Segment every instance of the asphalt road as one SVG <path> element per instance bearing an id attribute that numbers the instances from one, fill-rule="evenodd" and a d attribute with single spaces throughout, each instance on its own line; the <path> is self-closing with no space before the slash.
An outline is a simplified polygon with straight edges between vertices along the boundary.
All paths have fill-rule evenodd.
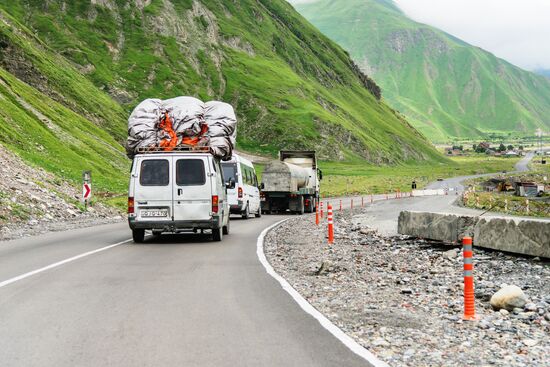
<path id="1" fill-rule="evenodd" d="M 268 275 L 256 257 L 256 240 L 262 229 L 284 218 L 279 216 L 265 216 L 260 219 L 232 220 L 231 233 L 219 244 L 197 235 L 166 236 L 156 240 L 151 238 L 143 244 L 124 243 L 22 279 L 13 278 L 66 259 L 127 240 L 131 234 L 125 223 L 76 230 L 0 243 L 0 366 L 252 366 L 370 366 L 367 362 L 353 353 L 299 307 L 274 279 Z"/>
<path id="2" fill-rule="evenodd" d="M 475 178 L 495 176 L 496 173 L 488 173 L 490 174 L 485 174 L 466 176 L 460 176 L 442 180 L 434 182 L 427 186 L 428 189 L 451 188 L 458 188 L 459 191 L 463 191 L 464 187 L 462 184 L 463 181 Z M 512 173 L 521 172 L 525 172 L 529 170 L 528 165 L 531 160 L 534 156 L 534 153 L 529 152 L 515 165 L 515 169 Z"/>
<path id="3" fill-rule="evenodd" d="M 197 235 L 164 236 L 159 239 L 151 238 L 139 245 L 129 242 L 130 232 L 126 224 L 122 223 L 55 233 L 0 243 L 0 366 L 324 366 L 370 366 L 367 362 L 349 350 L 312 317 L 305 313 L 274 279 L 268 275 L 256 257 L 256 240 L 262 230 L 285 217 L 279 216 L 265 216 L 260 219 L 232 220 L 230 235 L 225 237 L 222 243 L 216 243 Z M 395 232 L 397 215 L 400 210 L 447 210 L 455 199 L 454 195 L 433 197 L 386 200 L 385 195 L 377 195 L 371 205 L 369 196 L 363 199 L 369 221 L 384 232 L 391 234 Z M 456 187 L 468 176 L 435 183 L 444 187 Z M 354 207 L 361 206 L 361 198 L 354 198 Z M 339 209 L 339 199 L 332 201 L 335 211 Z M 32 273 L 53 264 L 57 266 L 37 273 Z M 351 203 L 349 199 L 343 201 L 343 208 L 350 207 Z M 528 158 L 517 169 L 525 169 Z"/>

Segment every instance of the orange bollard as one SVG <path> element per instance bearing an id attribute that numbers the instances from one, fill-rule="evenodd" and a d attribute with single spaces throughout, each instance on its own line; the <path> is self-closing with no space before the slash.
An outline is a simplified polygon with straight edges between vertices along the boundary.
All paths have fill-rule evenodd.
<path id="1" fill-rule="evenodd" d="M 333 214 L 332 207 L 329 203 L 327 210 L 328 210 L 327 218 L 328 216 L 328 242 L 329 244 L 333 244 L 334 240 L 334 235 L 333 218 Z"/>
<path id="2" fill-rule="evenodd" d="M 344 210 L 342 208 L 342 200 L 340 200 L 340 211 Z"/>
<path id="3" fill-rule="evenodd" d="M 323 210 L 323 203 L 321 200 L 320 205 L 320 218 L 323 219 L 323 213 L 324 215 Z"/>
<path id="4" fill-rule="evenodd" d="M 319 218 L 319 214 L 318 205 L 315 206 L 315 211 L 316 215 L 315 217 L 316 225 L 318 226 L 320 222 Z"/>
<path id="5" fill-rule="evenodd" d="M 463 240 L 464 283 L 464 313 L 463 320 L 476 320 L 475 311 L 475 298 L 474 289 L 473 266 L 473 258 L 472 237 L 464 237 Z"/>

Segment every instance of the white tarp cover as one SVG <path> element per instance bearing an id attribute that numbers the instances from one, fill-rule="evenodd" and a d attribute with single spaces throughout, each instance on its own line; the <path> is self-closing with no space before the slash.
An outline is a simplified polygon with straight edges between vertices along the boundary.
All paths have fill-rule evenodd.
<path id="1" fill-rule="evenodd" d="M 161 120 L 167 113 L 172 120 L 172 127 L 177 136 L 179 145 L 195 138 L 199 139 L 197 146 L 208 146 L 212 154 L 224 160 L 230 159 L 236 142 L 237 120 L 233 107 L 229 104 L 217 101 L 213 101 L 205 103 L 193 97 L 182 96 L 162 101 L 158 99 L 148 99 L 140 103 L 131 114 L 128 121 L 128 129 L 127 152 L 129 157 L 133 157 L 139 149 L 146 149 L 152 147 L 158 147 L 163 139 L 169 139 L 169 135 L 158 126 Z M 201 135 L 205 129 L 201 128 L 205 125 L 209 126 L 205 134 Z"/>

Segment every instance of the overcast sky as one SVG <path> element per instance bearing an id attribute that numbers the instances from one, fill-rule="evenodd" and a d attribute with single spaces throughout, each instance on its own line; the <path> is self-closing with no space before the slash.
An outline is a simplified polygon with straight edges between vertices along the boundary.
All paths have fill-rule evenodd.
<path id="1" fill-rule="evenodd" d="M 445 31 L 469 43 L 487 50 L 504 59 L 516 65 L 529 70 L 541 68 L 550 69 L 550 0 L 394 0 L 408 16 L 419 22 L 429 24 Z M 313 3 L 317 0 L 291 0 L 290 3 Z"/>
<path id="2" fill-rule="evenodd" d="M 550 70 L 550 0 L 395 0 L 405 13 L 415 20 L 432 25 L 472 44 L 488 50 L 498 56 L 526 69 L 546 68 Z"/>

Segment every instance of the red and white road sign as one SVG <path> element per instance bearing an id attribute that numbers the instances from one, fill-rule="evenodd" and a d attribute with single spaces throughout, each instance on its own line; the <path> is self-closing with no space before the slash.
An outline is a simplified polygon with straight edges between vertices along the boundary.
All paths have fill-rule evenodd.
<path id="1" fill-rule="evenodd" d="M 83 185 L 83 198 L 84 200 L 88 200 L 90 198 L 91 194 L 91 184 L 85 183 Z"/>

